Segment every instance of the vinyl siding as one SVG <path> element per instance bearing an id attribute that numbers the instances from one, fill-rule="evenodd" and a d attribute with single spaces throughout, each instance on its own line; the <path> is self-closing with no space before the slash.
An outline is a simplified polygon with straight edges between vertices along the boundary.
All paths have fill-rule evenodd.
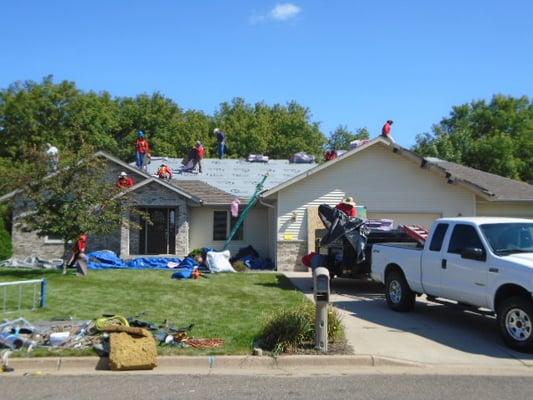
<path id="1" fill-rule="evenodd" d="M 206 247 L 221 250 L 225 241 L 213 241 L 213 215 L 215 210 L 225 211 L 230 212 L 229 207 L 197 207 L 189 209 L 189 214 L 190 250 Z M 229 246 L 230 253 L 234 256 L 240 248 L 252 245 L 259 253 L 262 258 L 268 256 L 268 242 L 267 227 L 268 225 L 266 208 L 256 206 L 250 212 L 244 222 L 243 241 L 232 241 Z"/>
<path id="2" fill-rule="evenodd" d="M 499 202 L 489 202 L 478 200 L 477 205 L 477 216 L 489 216 L 510 217 L 529 218 L 533 218 L 533 202 L 523 203 Z"/>
<path id="3" fill-rule="evenodd" d="M 436 215 L 448 217 L 475 215 L 475 199 L 473 194 L 465 189 L 446 182 L 445 178 L 429 170 L 420 168 L 419 165 L 393 152 L 385 145 L 377 144 L 353 156 L 340 161 L 330 168 L 326 168 L 311 176 L 283 189 L 277 193 L 278 209 L 278 240 L 307 240 L 307 227 L 306 208 L 324 203 L 335 205 L 346 195 L 353 196 L 358 203 L 366 206 L 369 213 L 389 214 L 394 213 L 407 214 Z"/>

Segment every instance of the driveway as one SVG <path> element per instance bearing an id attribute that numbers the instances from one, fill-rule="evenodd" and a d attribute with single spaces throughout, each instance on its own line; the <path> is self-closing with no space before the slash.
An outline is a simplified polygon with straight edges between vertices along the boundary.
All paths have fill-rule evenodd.
<path id="1" fill-rule="evenodd" d="M 518 353 L 507 348 L 499 338 L 495 318 L 481 315 L 433 303 L 427 302 L 424 297 L 419 297 L 414 311 L 409 313 L 399 313 L 391 311 L 386 304 L 382 287 L 374 282 L 346 279 L 335 279 L 331 282 L 332 302 L 342 313 L 348 341 L 356 354 L 370 354 L 436 365 L 467 365 L 500 368 L 526 366 L 533 367 L 533 354 Z M 309 272 L 286 272 L 285 275 L 303 292 L 312 298 L 312 279 Z"/>

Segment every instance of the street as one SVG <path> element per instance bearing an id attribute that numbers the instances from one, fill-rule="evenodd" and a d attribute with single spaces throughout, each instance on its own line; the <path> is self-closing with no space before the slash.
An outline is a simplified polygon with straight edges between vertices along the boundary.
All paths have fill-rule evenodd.
<path id="1" fill-rule="evenodd" d="M 124 375 L 118 374 L 114 376 L 34 376 L 10 378 L 0 378 L 0 391 L 2 400 L 63 399 L 129 399 L 232 399 L 328 399 L 373 399 L 446 400 L 477 398 L 485 400 L 518 399 L 530 399 L 533 388 L 533 379 L 529 377 L 469 376 L 394 375 L 311 376 L 307 377 L 239 376 L 207 375 Z"/>

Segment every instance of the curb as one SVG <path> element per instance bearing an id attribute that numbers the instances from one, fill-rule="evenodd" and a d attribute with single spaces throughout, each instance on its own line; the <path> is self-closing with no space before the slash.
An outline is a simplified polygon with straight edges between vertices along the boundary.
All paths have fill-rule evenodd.
<path id="1" fill-rule="evenodd" d="M 158 356 L 158 367 L 153 371 L 157 373 L 157 369 L 174 370 L 208 370 L 238 370 L 261 369 L 273 370 L 294 369 L 308 369 L 370 367 L 420 367 L 424 365 L 414 362 L 372 355 L 320 356 L 281 356 L 276 358 L 264 356 Z M 13 358 L 9 360 L 9 366 L 13 367 L 17 372 L 52 372 L 57 371 L 64 372 L 84 370 L 89 371 L 109 371 L 108 358 L 90 357 L 45 357 L 41 358 Z"/>

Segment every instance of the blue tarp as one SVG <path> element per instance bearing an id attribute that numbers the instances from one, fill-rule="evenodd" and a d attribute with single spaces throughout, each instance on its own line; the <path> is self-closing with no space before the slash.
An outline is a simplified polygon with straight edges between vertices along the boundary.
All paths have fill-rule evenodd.
<path id="1" fill-rule="evenodd" d="M 251 255 L 249 256 L 242 257 L 241 260 L 249 269 L 256 270 L 273 270 L 275 266 L 271 259 L 262 259 Z"/>
<path id="2" fill-rule="evenodd" d="M 171 262 L 177 264 L 182 262 L 181 258 L 171 257 L 140 257 L 125 261 L 118 257 L 114 252 L 107 250 L 103 250 L 101 251 L 96 251 L 88 254 L 88 268 L 100 270 L 103 269 L 135 269 L 139 270 L 152 269 L 170 269 L 167 264 Z"/>

